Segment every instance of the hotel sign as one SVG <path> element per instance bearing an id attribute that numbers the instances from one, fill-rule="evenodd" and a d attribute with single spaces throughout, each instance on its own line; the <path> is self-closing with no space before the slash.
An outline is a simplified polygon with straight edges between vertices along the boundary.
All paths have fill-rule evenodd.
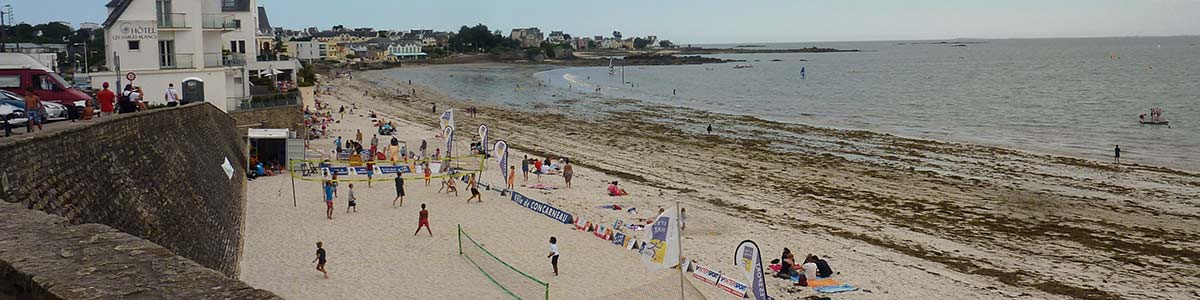
<path id="1" fill-rule="evenodd" d="M 121 22 L 114 26 L 111 35 L 112 40 L 133 40 L 154 39 L 158 39 L 157 27 L 153 21 L 124 21 L 126 22 Z"/>

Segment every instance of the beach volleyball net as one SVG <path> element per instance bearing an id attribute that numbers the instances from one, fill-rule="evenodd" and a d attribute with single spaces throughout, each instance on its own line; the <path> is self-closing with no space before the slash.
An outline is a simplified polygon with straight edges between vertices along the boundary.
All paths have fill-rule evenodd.
<path id="1" fill-rule="evenodd" d="M 363 160 L 357 157 L 315 160 L 289 159 L 287 170 L 294 179 L 304 181 L 323 181 L 332 179 L 333 174 L 338 174 L 337 182 L 367 182 L 392 181 L 398 176 L 406 180 L 419 180 L 424 179 L 424 168 L 430 168 L 430 180 L 442 180 L 448 178 L 453 178 L 465 181 L 466 176 L 474 175 L 481 175 L 485 168 L 485 157 L 481 154 L 464 156 L 417 160 L 389 159 Z"/>
<path id="2" fill-rule="evenodd" d="M 494 255 L 465 232 L 459 224 L 458 231 L 459 253 L 465 258 L 493 283 L 505 293 L 515 299 L 529 300 L 536 299 L 549 300 L 549 284 L 531 276 L 507 263 Z"/>

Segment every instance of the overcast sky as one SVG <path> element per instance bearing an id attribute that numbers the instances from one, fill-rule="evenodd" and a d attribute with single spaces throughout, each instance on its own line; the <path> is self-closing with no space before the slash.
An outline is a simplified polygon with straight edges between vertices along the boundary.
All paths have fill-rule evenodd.
<path id="1" fill-rule="evenodd" d="M 258 5 L 266 6 L 272 25 L 296 29 L 311 26 L 326 28 L 339 24 L 349 27 L 373 27 L 379 29 L 422 29 L 455 30 L 461 25 L 482 23 L 506 33 L 512 28 L 535 26 L 545 31 L 560 30 L 577 36 L 608 35 L 615 29 L 627 36 L 654 35 L 680 43 L 713 43 L 841 41 L 971 38 L 1080 37 L 1154 35 L 1200 35 L 1200 0 L 755 0 L 565 0 L 545 1 L 523 0 L 495 1 L 465 0 L 431 1 L 375 0 L 258 0 Z M 63 19 L 77 26 L 81 22 L 102 22 L 105 16 L 104 0 L 8 0 L 0 4 L 12 4 L 17 22 L 38 23 Z"/>

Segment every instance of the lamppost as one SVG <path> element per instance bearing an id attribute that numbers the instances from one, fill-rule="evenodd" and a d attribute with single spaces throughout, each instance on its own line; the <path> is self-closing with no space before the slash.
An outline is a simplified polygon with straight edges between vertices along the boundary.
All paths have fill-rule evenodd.
<path id="1" fill-rule="evenodd" d="M 7 49 L 5 41 L 6 30 L 4 28 L 5 26 L 4 17 L 8 16 L 9 20 L 12 21 L 12 6 L 7 4 L 0 7 L 0 52 L 6 52 Z"/>
<path id="2" fill-rule="evenodd" d="M 77 43 L 73 44 L 73 46 L 77 46 L 81 44 L 83 45 L 84 49 L 84 56 L 83 54 L 84 62 L 84 69 L 85 69 L 84 73 L 86 74 L 90 73 L 90 68 L 89 59 L 90 51 L 89 51 L 87 42 L 83 42 L 85 43 Z"/>

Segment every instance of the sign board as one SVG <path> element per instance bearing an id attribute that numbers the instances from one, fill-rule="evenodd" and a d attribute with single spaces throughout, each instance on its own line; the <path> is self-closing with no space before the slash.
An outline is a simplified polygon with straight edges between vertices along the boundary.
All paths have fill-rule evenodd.
<path id="1" fill-rule="evenodd" d="M 115 41 L 130 40 L 156 40 L 159 38 L 156 25 L 154 20 L 144 20 L 142 21 L 126 21 L 118 22 L 112 27 L 111 32 L 108 34 L 111 39 Z"/>
<path id="2" fill-rule="evenodd" d="M 410 167 L 406 165 L 388 166 L 379 165 L 375 167 L 383 174 L 411 173 Z"/>
<path id="3" fill-rule="evenodd" d="M 349 171 L 348 167 L 329 167 L 328 169 L 331 174 L 336 174 L 340 176 L 349 175 Z"/>
<path id="4" fill-rule="evenodd" d="M 693 273 L 693 277 L 701 280 L 711 285 L 717 285 L 721 277 L 721 274 L 708 268 L 702 266 L 696 263 L 695 268 Z"/>
<path id="5" fill-rule="evenodd" d="M 624 233 L 618 232 L 613 236 L 612 242 L 614 245 L 623 246 L 626 240 L 626 236 Z"/>
<path id="6" fill-rule="evenodd" d="M 564 224 L 572 224 L 572 215 L 553 206 L 534 200 L 516 192 L 512 192 L 511 200 L 522 206 L 556 220 Z"/>
<path id="7" fill-rule="evenodd" d="M 136 74 L 133 72 L 128 72 L 127 74 L 126 72 L 125 78 L 130 81 L 134 81 L 136 78 Z"/>
<path id="8" fill-rule="evenodd" d="M 719 278 L 717 286 L 729 293 L 740 298 L 744 298 L 746 296 L 749 286 L 729 277 L 723 277 L 725 276 Z"/>

